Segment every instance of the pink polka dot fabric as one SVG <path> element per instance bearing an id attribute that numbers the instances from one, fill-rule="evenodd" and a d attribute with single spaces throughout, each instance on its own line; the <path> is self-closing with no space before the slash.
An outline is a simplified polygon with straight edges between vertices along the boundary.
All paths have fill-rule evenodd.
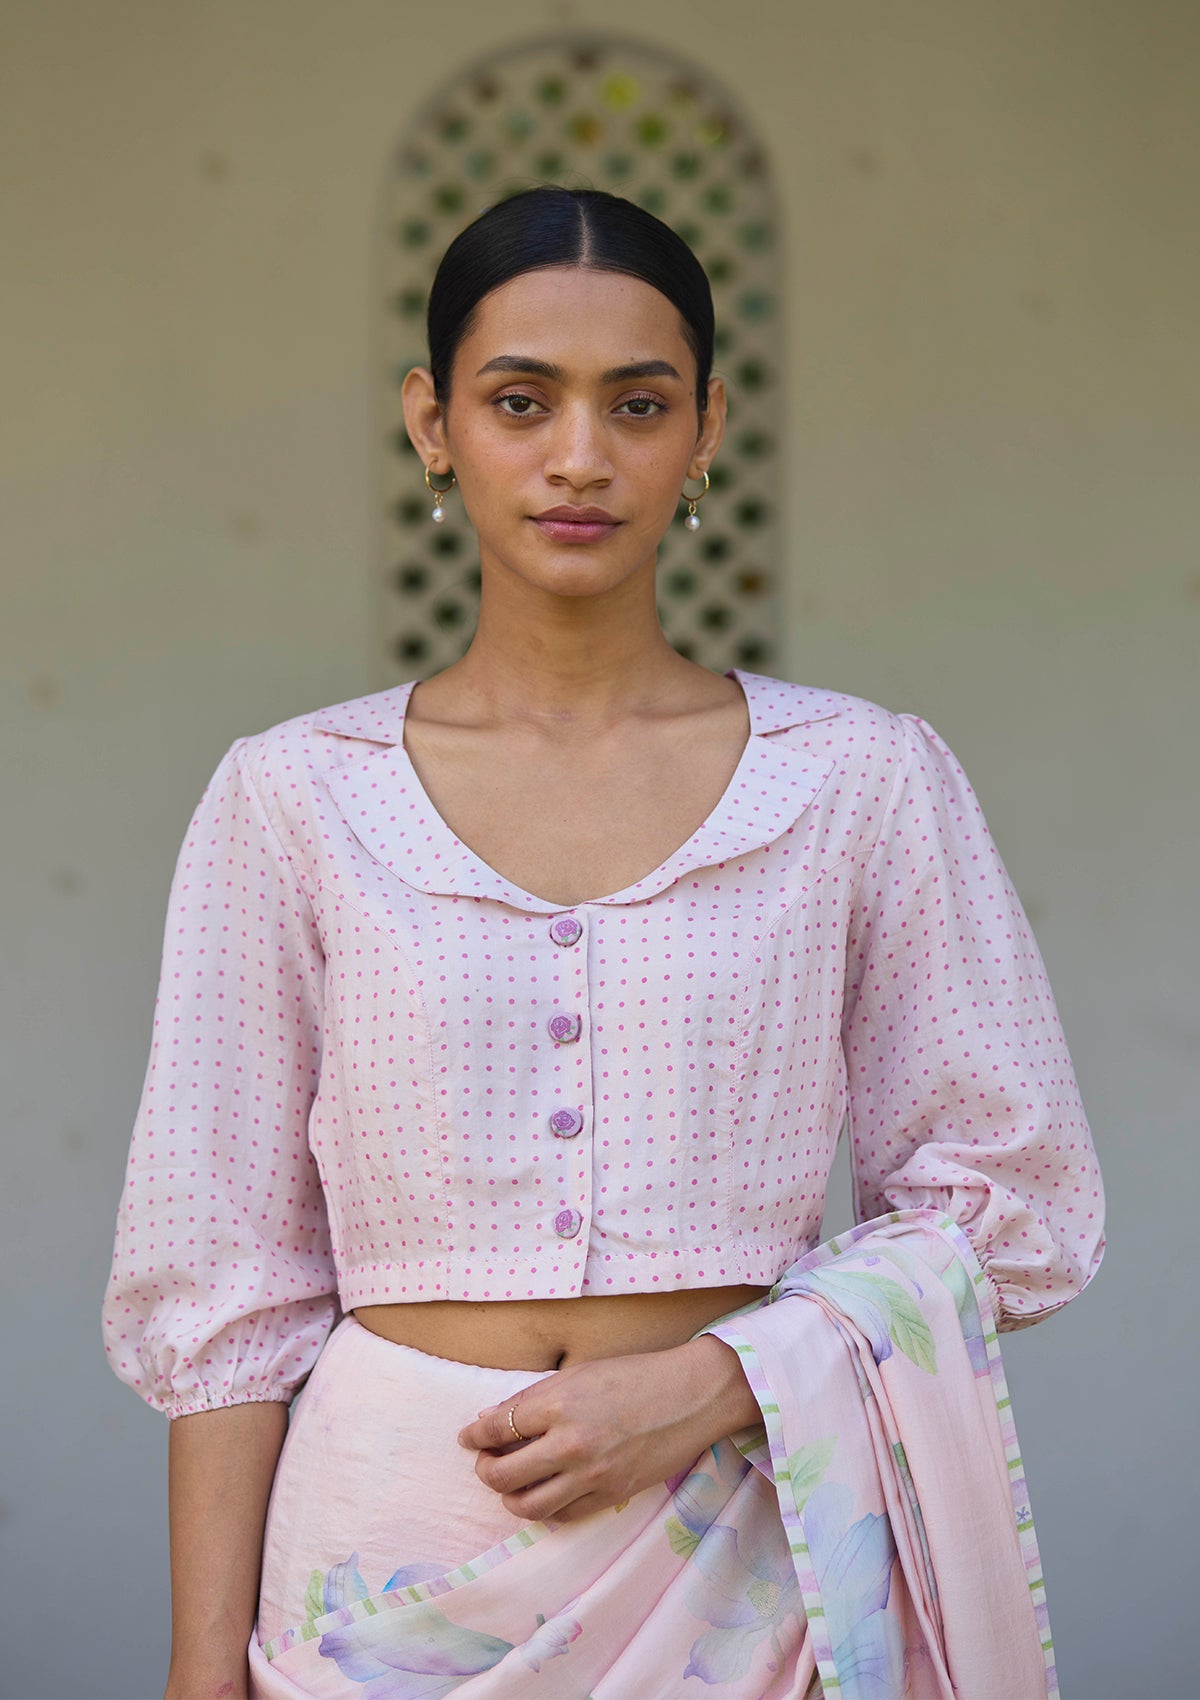
<path id="1" fill-rule="evenodd" d="M 384 1302 L 545 1298 L 772 1282 L 818 1239 L 835 1144 L 848 1120 L 857 1220 L 925 1203 L 949 1212 L 974 1244 L 1007 1327 L 1027 1325 L 1069 1301 L 1094 1275 L 1104 1248 L 1102 1181 L 1040 956 L 971 790 L 951 752 L 925 723 L 861 700 L 738 671 L 751 711 L 752 735 L 723 799 L 690 840 L 635 886 L 565 909 L 514 886 L 458 841 L 430 804 L 402 745 L 410 684 L 301 717 L 232 745 L 194 813 L 172 885 L 151 1057 L 130 1151 L 103 1327 L 115 1372 L 170 1416 L 248 1400 L 291 1398 L 343 1309 Z"/>

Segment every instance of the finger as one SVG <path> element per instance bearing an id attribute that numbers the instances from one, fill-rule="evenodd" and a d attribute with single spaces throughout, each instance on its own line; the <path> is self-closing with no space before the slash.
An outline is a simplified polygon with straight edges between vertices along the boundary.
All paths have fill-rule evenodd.
<path id="1" fill-rule="evenodd" d="M 488 1409 L 459 1432 L 458 1443 L 466 1448 L 477 1451 L 495 1450 L 516 1445 L 540 1435 L 544 1430 L 529 1410 L 520 1410 L 517 1400 Z"/>
<path id="2" fill-rule="evenodd" d="M 591 1495 L 597 1504 L 608 1493 L 603 1502 L 610 1505 L 627 1496 L 625 1487 L 611 1483 L 610 1474 L 591 1460 L 563 1457 L 547 1438 L 503 1455 L 481 1453 L 476 1460 L 476 1473 L 481 1481 L 499 1495 L 508 1510 L 519 1516 L 538 1519 L 554 1515 L 565 1507 Z"/>
<path id="3" fill-rule="evenodd" d="M 615 1511 L 617 1504 L 623 1509 L 628 1500 L 616 1502 L 610 1494 L 589 1491 L 578 1479 L 565 1475 L 558 1475 L 503 1496 L 502 1503 L 512 1514 L 528 1521 L 574 1521 L 604 1510 Z"/>
<path id="4" fill-rule="evenodd" d="M 461 1430 L 458 1437 L 459 1444 L 471 1450 L 495 1449 L 514 1441 L 505 1414 L 506 1409 L 494 1408 L 479 1415 L 476 1419 Z"/>
<path id="5" fill-rule="evenodd" d="M 486 1486 L 499 1495 L 518 1493 L 559 1474 L 564 1468 L 562 1461 L 554 1456 L 552 1448 L 543 1440 L 520 1446 L 512 1446 L 502 1451 L 483 1449 L 477 1455 L 474 1468 L 476 1476 Z"/>

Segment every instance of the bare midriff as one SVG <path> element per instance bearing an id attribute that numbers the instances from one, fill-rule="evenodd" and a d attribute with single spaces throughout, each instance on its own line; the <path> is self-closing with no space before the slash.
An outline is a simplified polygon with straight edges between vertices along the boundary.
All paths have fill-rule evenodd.
<path id="1" fill-rule="evenodd" d="M 489 1368 L 543 1371 L 601 1358 L 665 1350 L 681 1345 L 712 1321 L 764 1295 L 766 1286 L 725 1286 L 673 1292 L 586 1296 L 562 1299 L 483 1302 L 439 1301 L 358 1307 L 353 1313 L 361 1325 L 383 1338 L 438 1357 Z"/>

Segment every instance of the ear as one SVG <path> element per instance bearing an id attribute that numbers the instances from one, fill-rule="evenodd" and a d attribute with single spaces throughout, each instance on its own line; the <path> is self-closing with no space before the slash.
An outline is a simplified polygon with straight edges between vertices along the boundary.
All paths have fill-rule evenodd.
<path id="1" fill-rule="evenodd" d="M 698 437 L 688 468 L 688 476 L 696 480 L 709 470 L 722 443 L 725 431 L 727 402 L 725 384 L 722 378 L 714 376 L 710 379 L 708 387 L 708 405 L 702 420 Z"/>
<path id="2" fill-rule="evenodd" d="M 446 445 L 444 414 L 435 392 L 432 373 L 425 367 L 415 367 L 407 373 L 402 386 L 402 399 L 406 428 L 411 441 L 425 467 L 436 476 L 443 476 L 450 471 L 450 461 Z"/>

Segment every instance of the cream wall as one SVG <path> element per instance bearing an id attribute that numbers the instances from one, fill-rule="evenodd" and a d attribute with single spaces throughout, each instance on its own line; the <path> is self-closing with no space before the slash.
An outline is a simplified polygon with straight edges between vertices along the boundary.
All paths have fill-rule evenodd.
<path id="1" fill-rule="evenodd" d="M 1200 1694 L 1194 1625 L 1194 1329 L 1182 1285 L 1195 1222 L 1196 629 L 1200 619 L 1195 469 L 1200 388 L 1200 9 L 1156 0 L 782 0 L 412 5 L 392 0 L 0 0 L 0 253 L 4 362 L 0 739 L 5 763 L 4 1092 L 6 1322 L 3 1694 L 28 1700 L 94 1700 L 156 1693 L 167 1646 L 164 1501 L 166 1428 L 105 1370 L 96 1324 L 125 1146 L 142 1078 L 167 884 L 186 818 L 227 742 L 299 710 L 372 688 L 371 243 L 384 163 L 414 104 L 469 56 L 563 23 L 600 24 L 694 54 L 751 110 L 778 167 L 789 264 L 785 673 L 924 712 L 964 758 L 1037 926 L 1093 1114 L 1111 1197 L 1107 1270 L 1077 1308 L 1005 1345 L 1042 1543 L 1064 1690 L 1079 1700 Z M 829 1207 L 833 1228 L 847 1217 L 844 1181 Z"/>

